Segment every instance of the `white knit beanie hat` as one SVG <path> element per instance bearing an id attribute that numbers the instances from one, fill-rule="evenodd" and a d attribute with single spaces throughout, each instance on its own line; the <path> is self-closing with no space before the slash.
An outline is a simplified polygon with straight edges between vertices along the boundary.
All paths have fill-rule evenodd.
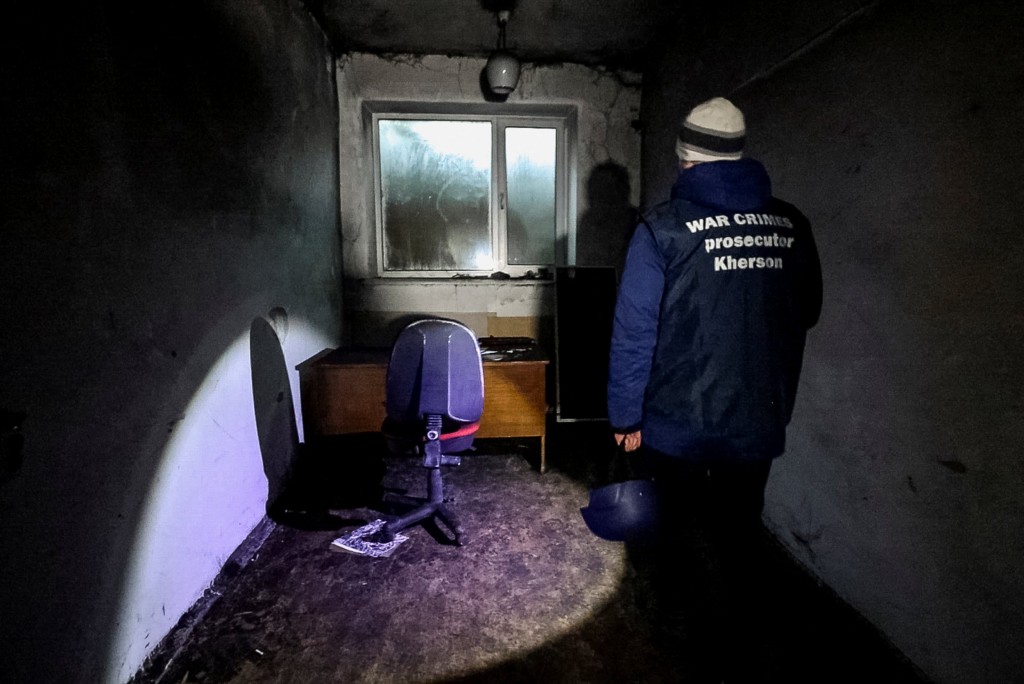
<path id="1" fill-rule="evenodd" d="M 679 160 L 700 162 L 741 159 L 745 140 L 745 119 L 741 111 L 725 98 L 715 97 L 700 104 L 693 108 L 684 121 L 677 139 L 676 150 Z"/>

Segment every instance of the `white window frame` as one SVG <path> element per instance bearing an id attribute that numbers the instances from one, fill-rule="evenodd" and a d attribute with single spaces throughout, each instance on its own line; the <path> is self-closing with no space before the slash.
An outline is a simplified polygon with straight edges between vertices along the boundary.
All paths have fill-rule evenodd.
<path id="1" fill-rule="evenodd" d="M 374 176 L 373 201 L 375 220 L 376 276 L 382 278 L 449 278 L 466 277 L 489 278 L 500 272 L 514 278 L 542 277 L 543 269 L 553 278 L 554 267 L 567 264 L 567 246 L 574 243 L 575 221 L 571 220 L 575 209 L 575 147 L 576 113 L 574 107 L 541 105 L 510 108 L 499 108 L 469 104 L 440 106 L 417 103 L 374 102 L 363 104 L 364 120 L 370 131 L 371 155 Z M 493 262 L 492 268 L 484 270 L 419 270 L 385 271 L 384 266 L 383 220 L 378 121 L 383 119 L 481 121 L 489 121 L 492 125 L 491 223 L 490 227 Z M 530 127 L 554 128 L 556 132 L 555 209 L 554 264 L 512 265 L 507 264 L 507 209 L 503 197 L 505 193 L 505 128 Z"/>

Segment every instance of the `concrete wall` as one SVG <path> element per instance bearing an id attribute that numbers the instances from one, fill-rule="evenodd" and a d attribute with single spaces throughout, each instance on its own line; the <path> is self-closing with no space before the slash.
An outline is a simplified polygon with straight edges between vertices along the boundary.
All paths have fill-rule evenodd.
<path id="1" fill-rule="evenodd" d="M 0 160 L 3 221 L 0 278 L 4 325 L 0 334 L 0 405 L 4 422 L 24 411 L 22 464 L 4 452 L 0 503 L 0 682 L 123 682 L 204 590 L 236 548 L 264 517 L 266 502 L 290 466 L 301 428 L 297 416 L 294 365 L 340 336 L 340 263 L 337 208 L 337 119 L 332 60 L 323 36 L 298 0 L 195 1 L 156 6 L 122 2 L 86 3 L 78 10 L 42 5 L 4 19 L 4 127 Z"/>
<path id="2" fill-rule="evenodd" d="M 835 28 L 859 16 L 878 0 L 788 0 L 784 2 L 767 2 L 756 0 L 732 0 L 718 3 L 692 3 L 676 8 L 662 23 L 662 37 L 651 46 L 650 66 L 643 73 L 644 85 L 642 99 L 643 164 L 641 178 L 642 205 L 645 209 L 664 201 L 675 178 L 678 160 L 673 149 L 681 121 L 694 105 L 712 96 L 730 93 L 742 84 L 770 72 L 796 54 L 827 38 Z"/>
<path id="3" fill-rule="evenodd" d="M 375 215 L 370 132 L 363 114 L 364 101 L 407 101 L 427 103 L 466 103 L 479 106 L 487 102 L 480 85 L 484 59 L 397 56 L 389 58 L 357 53 L 340 57 L 337 70 L 341 151 L 341 209 L 344 249 L 346 333 L 351 344 L 386 345 L 391 343 L 404 315 L 410 312 L 446 315 L 459 319 L 479 335 L 529 335 L 549 342 L 553 325 L 553 288 L 551 280 L 476 281 L 376 279 Z M 577 65 L 541 66 L 526 64 L 518 86 L 505 103 L 512 109 L 526 105 L 554 105 L 575 107 L 577 155 L 570 207 L 570 224 L 574 233 L 579 225 L 578 265 L 613 265 L 619 256 L 605 227 L 595 230 L 594 214 L 608 215 L 601 203 L 617 196 L 607 186 L 627 188 L 618 201 L 634 207 L 639 199 L 640 136 L 635 124 L 639 116 L 640 80 L 637 74 L 602 71 Z M 620 228 L 624 242 L 633 223 L 627 214 Z M 494 102 L 494 112 L 502 107 Z"/>
<path id="4" fill-rule="evenodd" d="M 1024 9 L 1013 3 L 900 2 L 884 4 L 781 69 L 748 81 L 762 71 L 743 49 L 753 34 L 734 36 L 735 62 L 726 67 L 688 55 L 688 64 L 713 63 L 719 66 L 690 74 L 700 88 L 649 106 L 645 89 L 645 121 L 664 121 L 709 92 L 729 94 L 747 113 L 751 150 L 773 173 L 776 193 L 804 208 L 815 227 L 824 270 L 825 300 L 821 322 L 809 337 L 805 369 L 786 455 L 777 462 L 770 480 L 766 516 L 771 527 L 801 561 L 884 632 L 911 659 L 938 682 L 1020 682 L 1024 650 L 1024 469 L 1020 454 L 1024 438 L 1024 362 L 1018 348 L 1024 332 L 1024 282 L 1017 271 L 1024 249 L 1019 209 L 1024 148 L 1019 144 L 1024 98 Z M 668 60 L 644 82 L 665 81 L 681 61 Z M 664 173 L 652 169 L 653 187 L 663 185 Z"/>

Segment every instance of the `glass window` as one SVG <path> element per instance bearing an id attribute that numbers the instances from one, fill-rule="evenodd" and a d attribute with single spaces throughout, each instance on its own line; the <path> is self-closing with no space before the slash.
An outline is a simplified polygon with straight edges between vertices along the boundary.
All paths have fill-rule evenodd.
<path id="1" fill-rule="evenodd" d="M 558 237 L 565 232 L 564 201 L 558 189 L 564 186 L 563 154 L 559 151 L 564 129 L 560 119 L 475 116 L 444 116 L 432 117 L 378 114 L 374 116 L 378 158 L 377 179 L 379 270 L 382 275 L 430 276 L 489 275 L 500 271 L 517 277 L 555 265 Z"/>
<path id="2" fill-rule="evenodd" d="M 390 271 L 470 270 L 489 269 L 493 262 L 491 241 L 489 196 L 491 191 L 491 124 L 487 122 L 384 120 L 379 122 L 380 174 L 384 269 Z"/>
<path id="3" fill-rule="evenodd" d="M 556 235 L 556 130 L 551 128 L 509 128 L 505 129 L 505 146 L 507 198 L 507 251 L 509 265 L 549 265 L 554 263 L 555 255 L 554 250 Z"/>

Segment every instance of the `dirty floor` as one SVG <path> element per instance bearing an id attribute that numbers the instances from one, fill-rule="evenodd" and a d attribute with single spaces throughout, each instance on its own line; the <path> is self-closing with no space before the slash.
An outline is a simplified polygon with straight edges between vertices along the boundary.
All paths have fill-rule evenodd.
<path id="1" fill-rule="evenodd" d="M 759 565 L 766 590 L 758 614 L 766 628 L 757 630 L 756 643 L 727 643 L 725 669 L 708 674 L 696 664 L 707 660 L 706 629 L 700 617 L 680 615 L 666 624 L 645 560 L 618 543 L 601 540 L 588 531 L 578 510 L 586 504 L 589 488 L 622 477 L 602 423 L 553 424 L 548 438 L 547 473 L 539 473 L 538 440 L 478 440 L 476 452 L 443 469 L 445 492 L 466 531 L 464 546 L 451 545 L 444 529 L 425 522 L 409 528 L 390 556 L 374 557 L 333 549 L 331 541 L 400 508 L 392 501 L 400 495 L 425 496 L 427 474 L 418 457 L 390 456 L 373 435 L 340 438 L 308 448 L 294 485 L 281 504 L 225 566 L 218 580 L 154 653 L 132 684 L 193 682 L 487 683 L 656 683 L 722 681 L 803 682 L 926 682 L 917 671 L 859 616 L 804 574 L 766 534 Z M 698 596 L 706 592 L 699 582 L 689 581 L 690 591 Z"/>

